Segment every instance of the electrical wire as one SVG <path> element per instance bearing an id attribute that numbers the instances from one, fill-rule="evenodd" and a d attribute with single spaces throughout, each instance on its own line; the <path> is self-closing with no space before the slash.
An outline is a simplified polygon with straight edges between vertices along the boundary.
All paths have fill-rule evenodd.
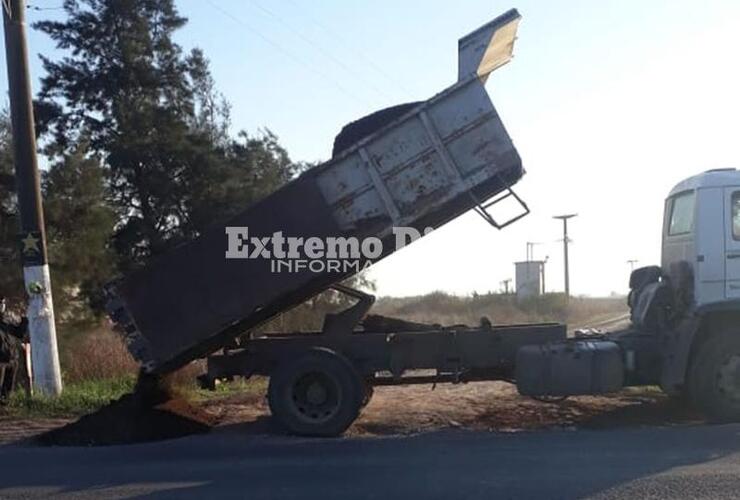
<path id="1" fill-rule="evenodd" d="M 296 63 L 306 68 L 318 76 L 328 81 L 340 91 L 348 97 L 364 105 L 369 105 L 369 103 L 355 94 L 348 90 L 338 82 L 327 74 L 318 70 L 315 66 L 310 64 L 283 47 L 278 43 L 263 34 L 258 30 L 215 3 L 211 0 L 205 0 L 209 5 L 226 17 L 240 25 Z"/>
<path id="2" fill-rule="evenodd" d="M 407 87 L 402 82 L 386 71 L 371 58 L 355 47 L 339 34 L 310 14 L 310 12 L 294 0 L 286 0 L 292 5 L 303 11 L 309 21 L 327 33 L 340 43 L 343 47 L 351 51 L 357 56 L 365 61 L 366 64 L 394 85 L 407 94 L 412 94 L 412 91 Z"/>
<path id="3" fill-rule="evenodd" d="M 251 4 L 258 9 L 278 22 L 289 30 L 307 44 L 315 49 L 350 74 L 355 77 L 363 83 L 371 88 L 377 93 L 387 98 L 392 99 L 392 97 L 374 84 L 370 82 L 354 69 L 346 64 L 326 49 L 303 34 L 300 30 L 283 19 L 277 14 L 256 1 L 252 0 Z"/>

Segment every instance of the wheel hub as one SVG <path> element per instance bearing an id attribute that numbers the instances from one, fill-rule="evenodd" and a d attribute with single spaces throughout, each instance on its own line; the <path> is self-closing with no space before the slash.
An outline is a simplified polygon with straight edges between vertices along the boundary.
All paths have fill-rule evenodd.
<path id="1" fill-rule="evenodd" d="M 327 396 L 327 391 L 321 384 L 317 383 L 312 383 L 307 390 L 306 397 L 307 401 L 313 405 L 320 405 L 326 402 Z"/>
<path id="2" fill-rule="evenodd" d="M 305 374 L 295 380 L 292 389 L 292 399 L 295 412 L 302 418 L 315 424 L 328 420 L 339 410 L 341 398 L 341 391 L 336 381 L 324 373 L 316 372 Z"/>

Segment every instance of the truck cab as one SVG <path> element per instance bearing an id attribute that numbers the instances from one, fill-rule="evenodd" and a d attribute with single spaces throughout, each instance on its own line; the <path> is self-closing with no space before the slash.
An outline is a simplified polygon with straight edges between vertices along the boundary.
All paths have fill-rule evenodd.
<path id="1" fill-rule="evenodd" d="M 720 421 L 740 420 L 740 172 L 734 169 L 719 169 L 708 171 L 683 180 L 672 189 L 666 199 L 662 232 L 662 252 L 661 265 L 636 269 L 630 278 L 631 334 L 614 337 L 630 359 L 643 359 L 641 374 L 639 366 L 626 367 L 638 373 L 636 378 L 644 380 L 651 378 L 670 394 L 684 394 L 698 407 L 711 417 Z M 650 340 L 639 344 L 635 339 Z"/>
<path id="2" fill-rule="evenodd" d="M 662 257 L 661 268 L 664 274 L 675 280 L 681 280 L 681 270 L 689 272 L 693 290 L 693 305 L 700 311 L 715 309 L 720 305 L 724 308 L 740 307 L 740 172 L 734 169 L 709 170 L 676 184 L 666 199 L 662 242 Z"/>

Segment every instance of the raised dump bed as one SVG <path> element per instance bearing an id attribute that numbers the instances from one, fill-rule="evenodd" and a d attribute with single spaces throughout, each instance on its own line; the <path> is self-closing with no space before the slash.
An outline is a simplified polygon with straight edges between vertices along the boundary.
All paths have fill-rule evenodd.
<path id="1" fill-rule="evenodd" d="M 526 207 L 510 189 L 523 175 L 521 160 L 483 85 L 490 72 L 510 60 L 519 14 L 513 9 L 460 40 L 458 82 L 358 141 L 327 162 L 312 169 L 225 223 L 215 226 L 195 240 L 172 251 L 108 288 L 112 317 L 124 330 L 131 351 L 148 372 L 163 373 L 217 350 L 237 336 L 356 273 L 370 261 L 376 261 L 395 251 L 393 227 L 403 226 L 419 229 L 439 226 L 473 208 L 497 228 L 514 221 L 499 223 L 485 211 L 492 203 L 510 195 L 522 204 L 522 213 L 513 220 L 527 213 Z M 383 244 L 379 254 L 349 259 L 351 266 L 338 269 L 307 268 L 275 273 L 275 258 L 264 257 L 269 252 L 278 257 L 273 240 L 268 242 L 263 256 L 247 256 L 255 250 L 251 237 L 268 238 L 277 233 L 284 237 L 318 238 L 324 242 L 332 238 L 378 238 Z"/>

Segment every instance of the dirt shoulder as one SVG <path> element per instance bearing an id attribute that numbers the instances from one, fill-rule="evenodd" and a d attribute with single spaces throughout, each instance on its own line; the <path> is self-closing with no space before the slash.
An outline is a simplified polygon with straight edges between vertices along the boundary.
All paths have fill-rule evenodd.
<path id="1" fill-rule="evenodd" d="M 628 389 L 614 395 L 573 397 L 558 403 L 544 403 L 520 396 L 512 385 L 501 382 L 477 382 L 459 385 L 443 384 L 433 389 L 430 385 L 418 386 L 378 387 L 371 401 L 347 433 L 348 437 L 407 435 L 452 428 L 498 432 L 515 432 L 559 428 L 582 429 L 605 429 L 625 427 L 690 425 L 703 422 L 701 417 L 678 401 L 669 398 L 656 389 Z M 234 429 L 249 434 L 267 434 L 282 433 L 272 423 L 263 390 L 250 390 L 243 393 L 231 392 L 210 397 L 202 397 L 195 403 L 217 422 L 217 429 Z M 19 441 L 65 424 L 72 420 L 67 418 L 26 418 L 0 417 L 0 443 Z"/>
<path id="2" fill-rule="evenodd" d="M 460 385 L 442 384 L 432 390 L 432 386 L 377 387 L 372 399 L 359 418 L 345 435 L 353 437 L 372 436 L 407 435 L 452 428 L 499 432 L 512 432 L 558 428 L 585 429 L 605 429 L 625 427 L 688 425 L 702 422 L 701 417 L 680 403 L 653 389 L 629 389 L 611 396 L 582 396 L 570 398 L 560 403 L 545 403 L 519 396 L 512 385 L 502 382 L 477 382 Z M 249 434 L 265 434 L 280 433 L 269 417 L 269 411 L 262 391 L 250 391 L 242 394 L 235 393 L 200 399 L 196 404 L 214 419 L 220 429 L 235 428 Z M 0 444 L 24 439 L 68 423 L 72 419 L 26 418 L 0 417 Z"/>
<path id="3" fill-rule="evenodd" d="M 377 387 L 371 401 L 348 432 L 346 436 L 370 436 L 407 435 L 451 428 L 504 432 L 512 432 L 558 428 L 590 428 L 604 429 L 629 426 L 669 426 L 702 423 L 701 417 L 678 401 L 672 399 L 655 389 L 629 389 L 614 395 L 573 397 L 559 403 L 544 403 L 520 396 L 511 384 L 500 382 L 477 382 L 459 385 L 443 384 L 432 390 L 431 386 Z M 262 433 L 279 431 L 273 429 L 269 421 L 269 411 L 263 397 L 253 394 L 244 398 L 237 396 L 221 401 L 207 401 L 203 403 L 206 410 L 219 416 L 222 426 L 238 425 L 246 432 Z"/>
<path id="4" fill-rule="evenodd" d="M 21 418 L 10 416 L 0 416 L 0 445 L 20 442 L 33 437 L 39 435 L 52 429 L 58 428 L 72 421 L 72 419 L 66 418 Z"/>

